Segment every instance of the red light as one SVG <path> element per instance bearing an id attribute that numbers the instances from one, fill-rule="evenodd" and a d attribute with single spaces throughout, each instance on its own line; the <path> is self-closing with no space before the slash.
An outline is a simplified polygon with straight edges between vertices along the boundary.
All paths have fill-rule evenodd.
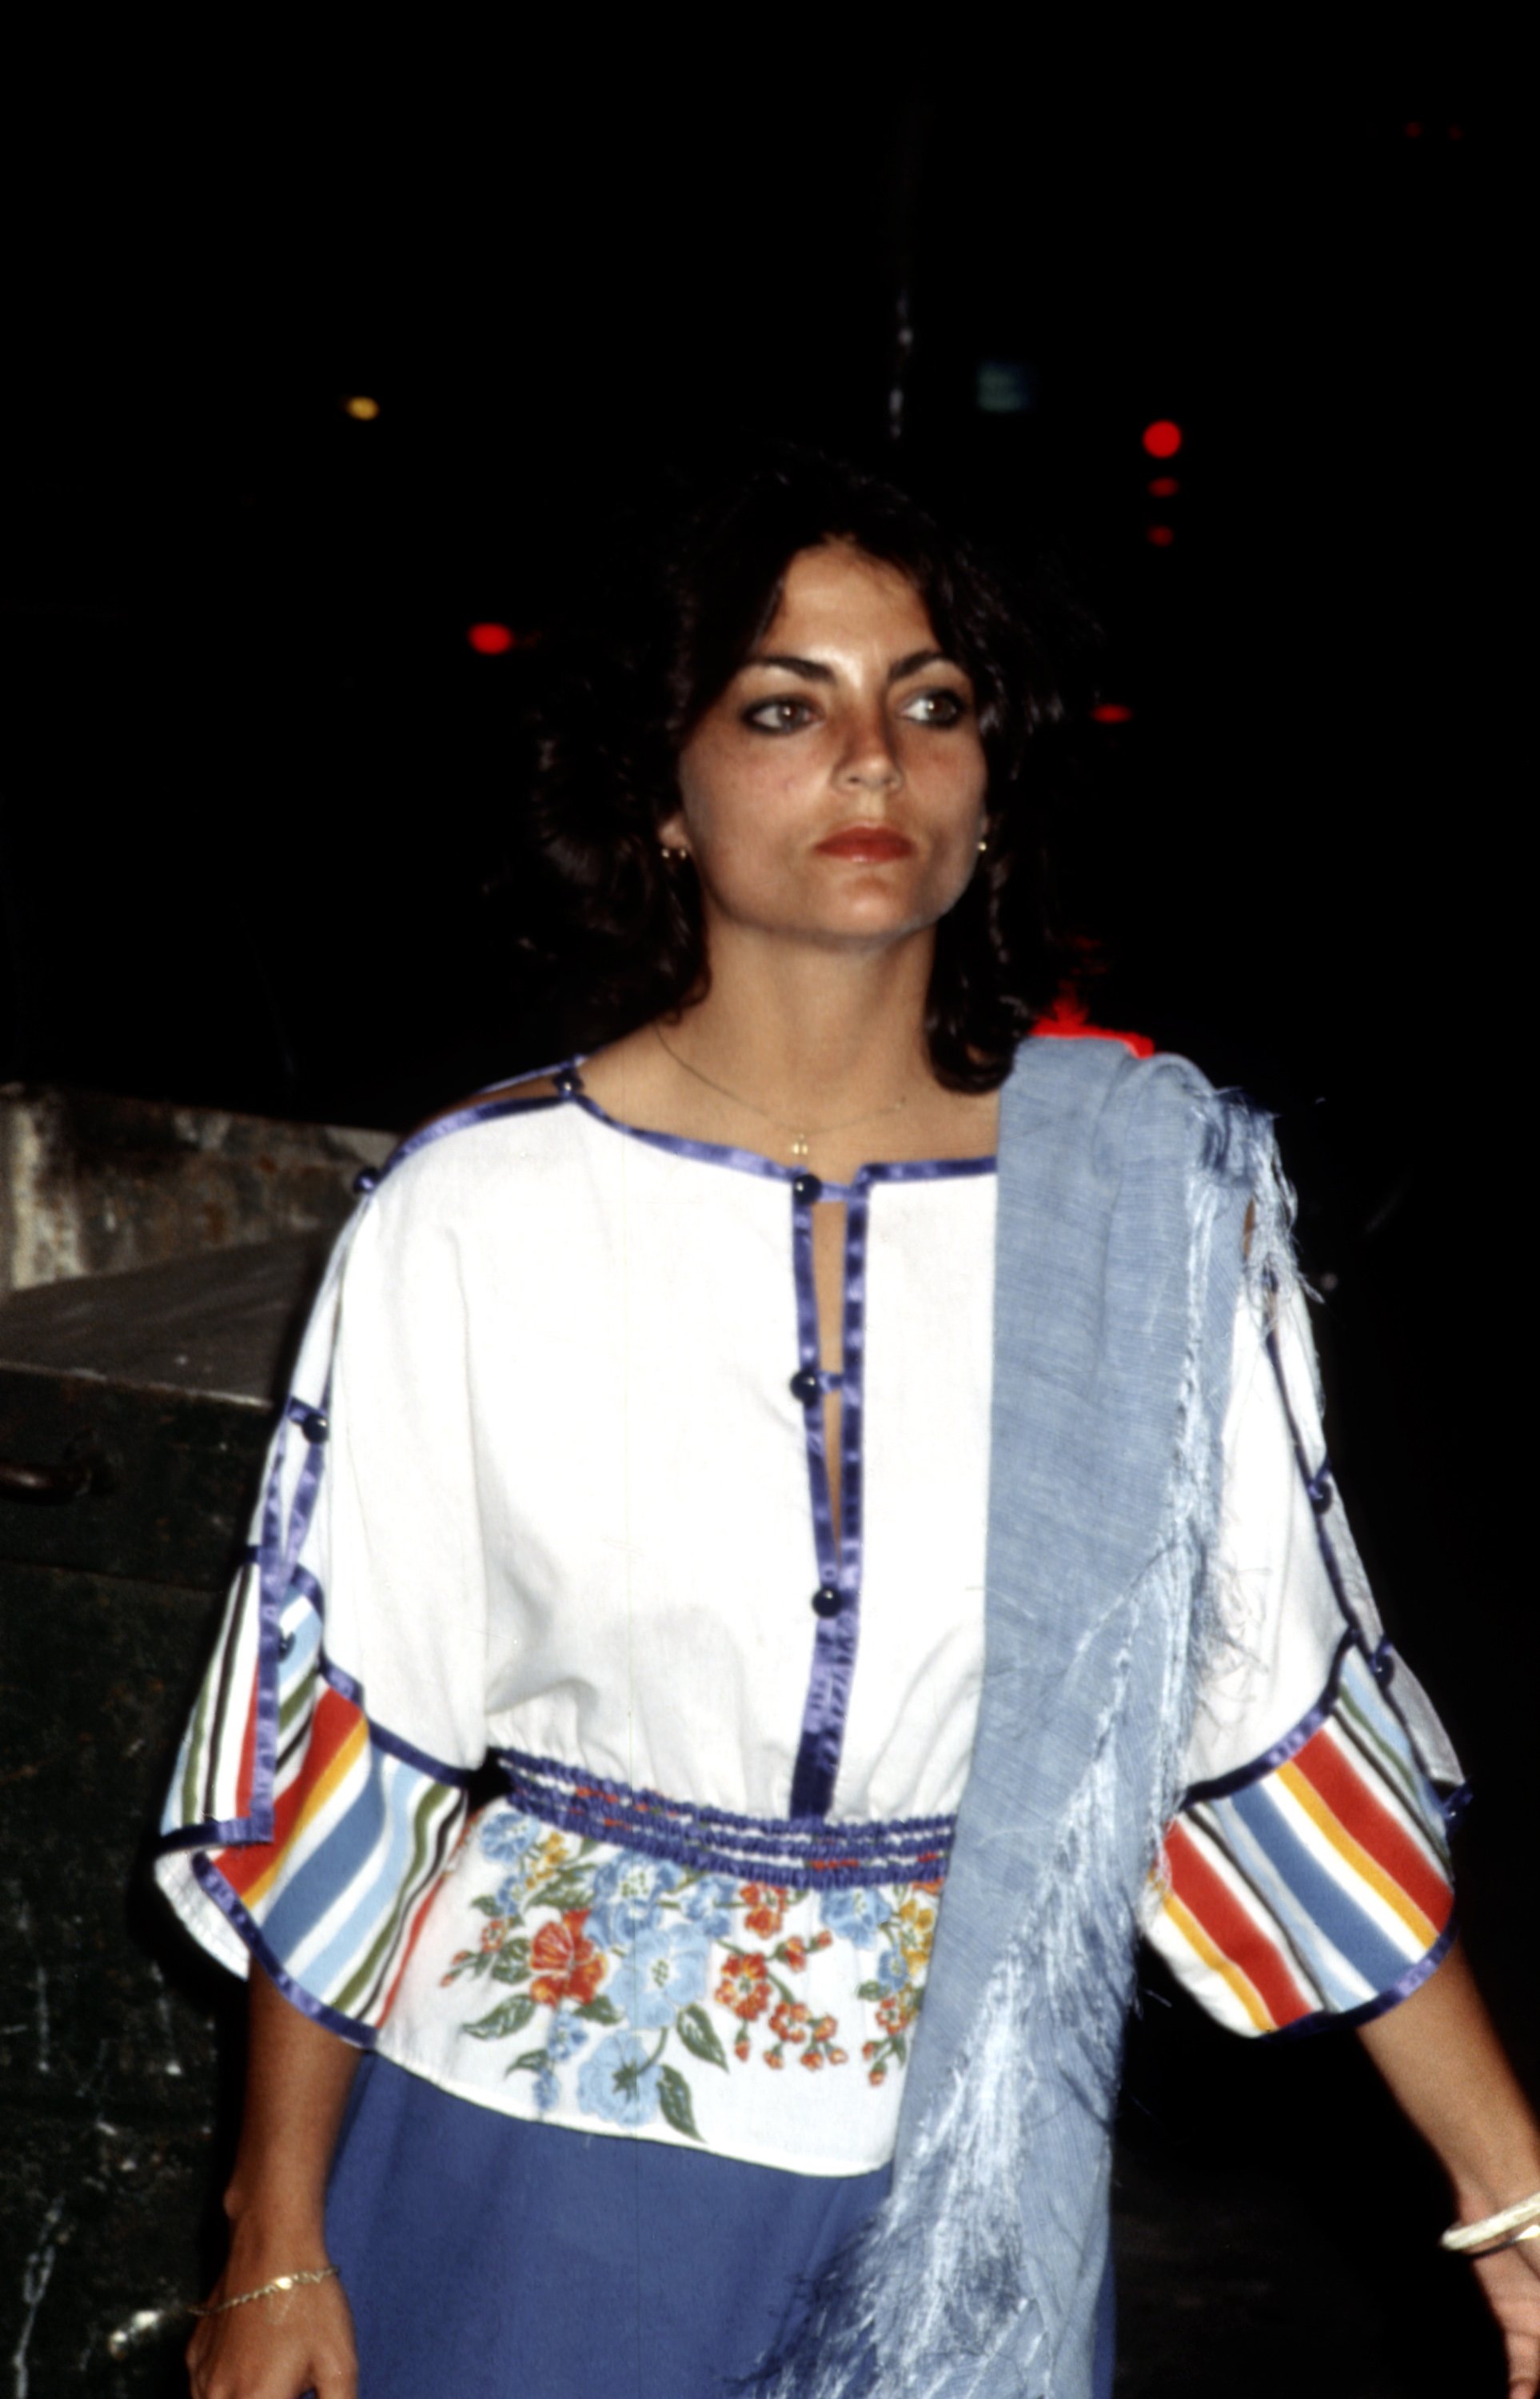
<path id="1" fill-rule="evenodd" d="M 1162 523 L 1155 523 L 1146 527 L 1146 539 L 1151 545 L 1161 548 L 1167 548 L 1172 545 L 1175 537 L 1173 529 L 1169 525 Z"/>
<path id="2" fill-rule="evenodd" d="M 1149 455 L 1155 458 L 1166 459 L 1175 456 L 1182 447 L 1182 436 L 1181 428 L 1175 422 L 1169 420 L 1156 420 L 1146 426 L 1142 435 L 1142 445 Z"/>
<path id="3" fill-rule="evenodd" d="M 1417 121 L 1410 121 L 1404 127 L 1405 137 L 1409 139 L 1417 139 L 1421 137 L 1424 129 L 1423 125 Z"/>
<path id="4" fill-rule="evenodd" d="M 1033 1033 L 1042 1037 L 1103 1039 L 1122 1042 L 1134 1055 L 1142 1058 L 1155 1055 L 1154 1040 L 1141 1034 L 1116 1031 L 1090 1023 L 1085 1003 L 1071 988 L 1060 991 L 1052 1008 L 1037 1021 Z"/>
<path id="5" fill-rule="evenodd" d="M 1165 498 L 1176 495 L 1180 491 L 1179 480 L 1170 476 L 1161 476 L 1150 480 L 1147 488 L 1152 496 Z"/>
<path id="6" fill-rule="evenodd" d="M 496 622 L 478 622 L 467 629 L 466 638 L 472 649 L 480 656 L 495 656 L 505 654 L 516 647 L 516 636 L 508 626 Z"/>
<path id="7" fill-rule="evenodd" d="M 1090 711 L 1093 721 L 1105 725 L 1120 725 L 1131 721 L 1133 712 L 1127 704 L 1108 702 L 1097 705 Z"/>
<path id="8" fill-rule="evenodd" d="M 1461 141 L 1464 137 L 1464 129 L 1461 125 L 1455 124 L 1449 127 L 1447 138 L 1451 141 Z"/>

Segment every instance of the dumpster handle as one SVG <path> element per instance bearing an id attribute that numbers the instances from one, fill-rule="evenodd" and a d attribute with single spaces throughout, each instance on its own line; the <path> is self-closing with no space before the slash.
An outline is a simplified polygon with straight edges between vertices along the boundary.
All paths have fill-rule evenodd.
<path id="1" fill-rule="evenodd" d="M 0 1498 L 29 1504 L 62 1504 L 83 1497 L 102 1486 L 106 1459 L 94 1452 L 51 1465 L 0 1459 Z"/>

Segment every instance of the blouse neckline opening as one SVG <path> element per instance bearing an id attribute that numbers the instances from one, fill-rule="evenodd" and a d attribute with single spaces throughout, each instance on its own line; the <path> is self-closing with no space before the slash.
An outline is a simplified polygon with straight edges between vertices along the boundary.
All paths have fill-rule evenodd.
<path id="1" fill-rule="evenodd" d="M 575 1103 L 589 1118 L 622 1135 L 671 1154 L 791 1185 L 812 1172 L 806 1165 L 782 1163 L 738 1145 L 719 1144 L 633 1125 L 611 1114 L 586 1091 L 580 1073 L 587 1052 L 555 1071 L 558 1098 Z M 878 1183 L 937 1180 L 992 1174 L 997 1171 L 997 1156 L 993 1153 L 971 1158 L 864 1162 L 848 1183 L 815 1175 L 821 1196 L 844 1201 Z"/>

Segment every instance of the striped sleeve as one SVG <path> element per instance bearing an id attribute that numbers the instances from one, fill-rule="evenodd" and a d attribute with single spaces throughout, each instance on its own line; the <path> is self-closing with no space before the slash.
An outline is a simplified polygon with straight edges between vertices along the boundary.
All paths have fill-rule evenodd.
<path id="1" fill-rule="evenodd" d="M 160 1826 L 157 1880 L 196 1937 L 237 1972 L 254 1956 L 297 2007 L 360 2046 L 373 2043 L 466 1816 L 469 1779 L 484 1750 L 481 1703 L 445 1705 L 463 1678 L 440 1651 L 458 1646 L 465 1666 L 478 1661 L 474 1609 L 455 1589 L 439 1595 L 388 1567 L 396 1551 L 389 1511 L 415 1525 L 435 1504 L 430 1446 L 412 1416 L 424 1387 L 403 1372 L 399 1333 L 380 1331 L 366 1238 L 361 1270 L 348 1272 L 346 1238 L 315 1310 L 269 1458 L 250 1543 L 179 1753 Z M 344 1287 L 349 1339 L 341 1337 Z"/>
<path id="2" fill-rule="evenodd" d="M 1146 1932 L 1178 1981 L 1223 2026 L 1247 2036 L 1298 2035 L 1334 2020 L 1362 2021 L 1393 2007 L 1431 1973 L 1453 1939 L 1455 1916 L 1448 1835 L 1464 1797 L 1458 1766 L 1427 1701 L 1385 1636 L 1322 1446 L 1307 1321 L 1297 1304 L 1267 1328 L 1238 1324 L 1232 1403 L 1225 1429 L 1225 1509 L 1220 1551 L 1234 1637 L 1209 1685 L 1190 1751 L 1191 1783 L 1167 1837 L 1146 1915 Z"/>
<path id="3" fill-rule="evenodd" d="M 1166 1839 L 1165 1890 L 1150 1935 L 1179 1980 L 1221 2023 L 1248 2035 L 1304 2031 L 1334 2015 L 1361 2019 L 1393 2005 L 1430 1973 L 1453 1937 L 1453 1899 L 1445 1811 L 1378 1679 L 1394 1666 L 1386 1650 L 1371 1661 L 1356 1644 L 1345 1644 L 1334 1691 L 1290 1754 L 1236 1787 L 1190 1796 Z"/>

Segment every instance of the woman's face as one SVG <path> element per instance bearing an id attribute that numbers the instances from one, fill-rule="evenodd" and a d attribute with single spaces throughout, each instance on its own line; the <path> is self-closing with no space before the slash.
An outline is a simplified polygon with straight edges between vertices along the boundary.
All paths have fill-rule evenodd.
<path id="1" fill-rule="evenodd" d="M 939 653 L 924 603 L 902 573 L 834 541 L 793 557 L 777 615 L 752 654 L 693 730 L 678 762 L 682 806 L 659 830 L 663 842 L 690 850 L 702 888 L 709 942 L 741 934 L 864 948 L 911 937 L 930 928 L 958 901 L 975 868 L 984 820 L 987 770 L 969 676 Z"/>

